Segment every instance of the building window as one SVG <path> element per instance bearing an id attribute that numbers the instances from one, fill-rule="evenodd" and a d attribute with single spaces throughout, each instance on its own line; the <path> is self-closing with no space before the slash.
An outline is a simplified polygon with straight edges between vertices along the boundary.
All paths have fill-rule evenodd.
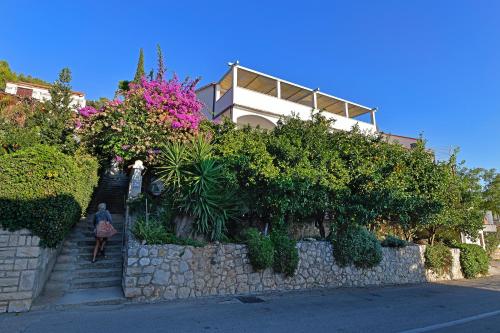
<path id="1" fill-rule="evenodd" d="M 22 97 L 32 97 L 33 91 L 34 90 L 26 88 L 18 87 L 17 90 L 16 95 Z"/>

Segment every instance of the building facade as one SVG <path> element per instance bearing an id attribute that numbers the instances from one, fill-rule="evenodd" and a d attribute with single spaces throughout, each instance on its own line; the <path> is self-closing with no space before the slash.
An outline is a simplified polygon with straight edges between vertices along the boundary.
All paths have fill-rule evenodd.
<path id="1" fill-rule="evenodd" d="M 333 128 L 341 130 L 350 130 L 357 125 L 361 131 L 368 133 L 374 133 L 378 132 L 375 116 L 376 109 L 356 103 L 322 92 L 318 89 L 312 89 L 244 67 L 238 63 L 230 64 L 230 68 L 219 81 L 204 86 L 196 91 L 198 97 L 204 104 L 203 112 L 208 119 L 217 120 L 225 115 L 238 125 L 243 126 L 247 125 L 269 129 L 273 128 L 281 117 L 295 115 L 304 120 L 310 119 L 312 113 L 321 111 L 326 118 L 334 120 Z"/>
<path id="2" fill-rule="evenodd" d="M 50 100 L 51 98 L 49 90 L 50 86 L 46 85 L 30 83 L 22 82 L 7 82 L 6 85 L 5 92 L 8 94 L 15 95 L 21 97 L 29 97 L 38 100 L 43 101 Z M 72 91 L 71 94 L 71 101 L 70 105 L 76 109 L 78 109 L 86 106 L 86 101 L 84 93 Z"/>

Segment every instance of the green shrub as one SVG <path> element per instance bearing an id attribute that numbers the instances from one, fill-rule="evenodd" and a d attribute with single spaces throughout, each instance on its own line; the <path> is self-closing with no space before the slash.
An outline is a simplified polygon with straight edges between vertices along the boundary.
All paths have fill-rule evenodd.
<path id="1" fill-rule="evenodd" d="M 161 223 L 154 219 L 149 219 L 147 220 L 143 217 L 138 217 L 133 226 L 133 235 L 141 241 L 145 241 L 148 245 L 159 244 L 164 244 L 168 243 L 169 235 L 166 228 Z"/>
<path id="2" fill-rule="evenodd" d="M 270 238 L 261 234 L 257 229 L 251 228 L 246 233 L 246 242 L 248 247 L 250 260 L 252 265 L 255 270 L 262 270 L 270 267 L 273 265 L 274 257 L 274 249 L 273 244 Z"/>
<path id="3" fill-rule="evenodd" d="M 433 245 L 428 245 L 425 250 L 425 264 L 426 268 L 430 269 L 434 272 L 440 275 L 449 272 L 452 264 L 452 255 L 450 249 L 445 245 L 441 243 L 437 243 Z"/>
<path id="4" fill-rule="evenodd" d="M 474 278 L 481 274 L 484 275 L 488 273 L 489 267 L 489 258 L 485 250 L 481 246 L 474 244 L 461 244 L 457 247 L 460 249 L 460 262 L 461 268 L 465 278 Z"/>
<path id="5" fill-rule="evenodd" d="M 68 156 L 49 146 L 38 145 L 33 147 L 20 150 L 13 153 L 0 156 L 0 210 L 2 217 L 0 221 L 1 226 L 12 231 L 26 228 L 41 238 L 41 246 L 55 247 L 63 240 L 71 228 L 88 206 L 94 189 L 98 181 L 98 164 L 96 160 L 88 155 L 80 154 L 73 156 Z"/>
<path id="6" fill-rule="evenodd" d="M 500 244 L 500 231 L 498 231 L 494 233 L 485 233 L 484 240 L 485 238 L 485 245 L 487 254 L 490 256 L 494 253 Z"/>
<path id="7" fill-rule="evenodd" d="M 147 219 L 143 216 L 139 216 L 135 222 L 132 231 L 135 237 L 139 240 L 144 242 L 149 245 L 174 244 L 181 245 L 198 247 L 202 247 L 207 245 L 203 242 L 191 239 L 182 239 L 177 237 L 163 225 L 160 221 L 155 218 L 151 218 Z"/>
<path id="8" fill-rule="evenodd" d="M 405 247 L 409 244 L 406 241 L 401 239 L 397 237 L 392 235 L 388 235 L 381 243 L 381 244 L 383 247 L 387 247 L 400 248 Z"/>
<path id="9" fill-rule="evenodd" d="M 337 263 L 341 266 L 346 266 L 353 263 L 356 267 L 366 268 L 373 267 L 379 264 L 382 259 L 382 251 L 381 246 L 375 235 L 362 226 L 353 225 L 348 227 L 342 232 L 337 230 L 332 237 L 333 253 Z"/>
<path id="10" fill-rule="evenodd" d="M 274 254 L 273 267 L 274 271 L 279 273 L 283 273 L 287 276 L 293 276 L 298 266 L 299 258 L 298 251 L 296 246 L 296 242 L 289 237 L 286 233 L 280 230 L 273 230 L 270 236 L 274 249 Z"/>

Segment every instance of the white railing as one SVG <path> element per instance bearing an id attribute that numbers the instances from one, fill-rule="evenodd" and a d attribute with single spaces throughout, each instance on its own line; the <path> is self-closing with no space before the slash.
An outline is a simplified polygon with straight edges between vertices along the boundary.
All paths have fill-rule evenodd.
<path id="1" fill-rule="evenodd" d="M 238 87 L 236 89 L 236 94 L 232 94 L 234 104 L 265 112 L 278 116 L 290 116 L 294 114 L 305 120 L 310 119 L 314 107 L 304 105 L 286 100 L 244 88 Z M 326 118 L 335 120 L 332 128 L 348 131 L 352 129 L 356 124 L 362 132 L 376 133 L 376 126 L 372 124 L 345 117 L 328 112 L 324 112 L 322 113 Z M 226 105 L 226 109 L 231 103 L 226 100 L 228 99 L 223 100 L 231 91 L 230 89 L 216 104 Z M 222 107 L 219 112 L 225 109 Z"/>

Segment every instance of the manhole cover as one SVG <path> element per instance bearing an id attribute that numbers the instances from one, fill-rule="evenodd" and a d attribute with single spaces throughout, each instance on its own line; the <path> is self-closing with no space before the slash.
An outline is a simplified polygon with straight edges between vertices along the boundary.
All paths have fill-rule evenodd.
<path id="1" fill-rule="evenodd" d="M 261 299 L 261 298 L 253 296 L 241 296 L 236 298 L 243 303 L 261 303 L 265 301 Z"/>

